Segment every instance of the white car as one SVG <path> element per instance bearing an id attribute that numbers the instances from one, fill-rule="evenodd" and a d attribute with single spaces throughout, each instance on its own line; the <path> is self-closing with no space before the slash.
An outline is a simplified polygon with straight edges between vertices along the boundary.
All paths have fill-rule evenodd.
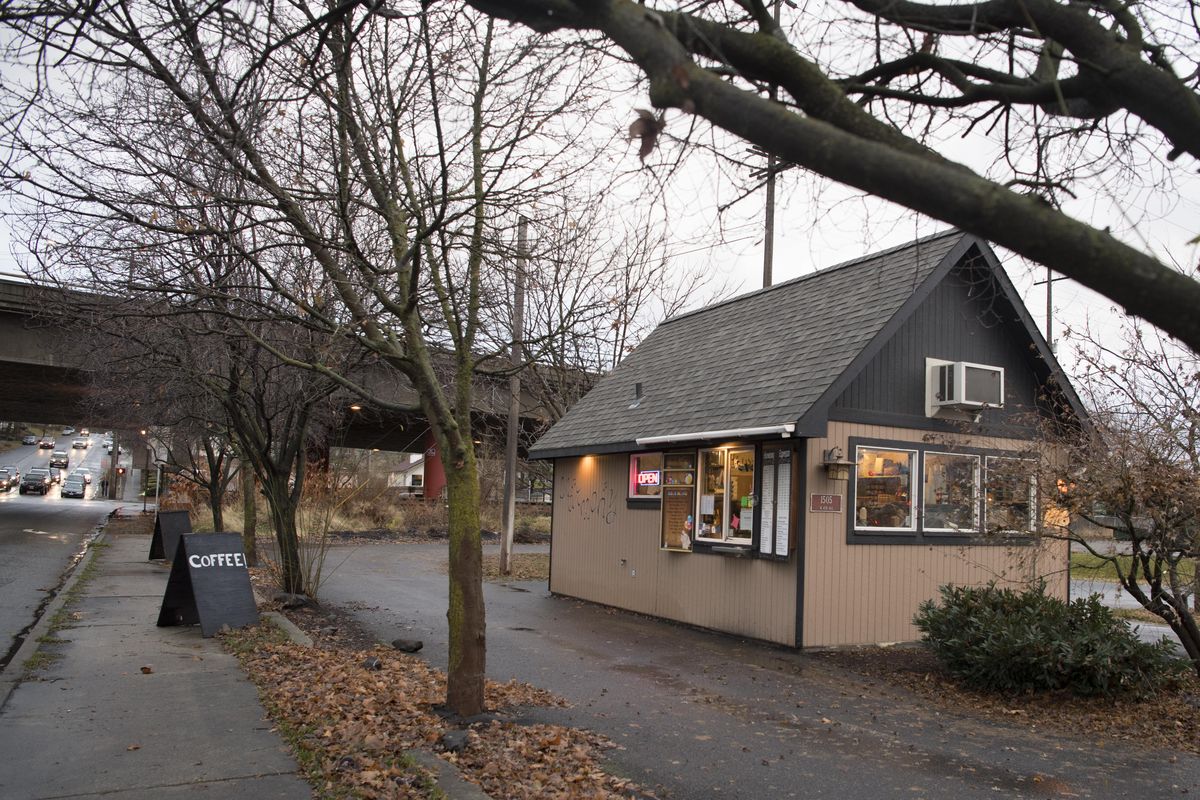
<path id="1" fill-rule="evenodd" d="M 72 449 L 85 449 L 89 447 L 89 442 L 85 439 L 74 439 L 72 445 Z"/>

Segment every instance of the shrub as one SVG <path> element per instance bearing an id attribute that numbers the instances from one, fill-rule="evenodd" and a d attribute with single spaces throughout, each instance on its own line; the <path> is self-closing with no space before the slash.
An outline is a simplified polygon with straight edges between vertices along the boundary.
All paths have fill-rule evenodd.
<path id="1" fill-rule="evenodd" d="M 1063 689 L 1080 696 L 1153 693 L 1186 667 L 1183 661 L 1173 656 L 1173 646 L 1165 639 L 1155 644 L 1142 642 L 1126 622 L 1117 618 L 1095 595 L 1068 603 L 1046 595 L 1044 585 L 1022 592 L 990 586 L 979 588 L 942 586 L 940 606 L 933 600 L 922 603 L 914 621 L 942 664 L 952 675 L 975 689 L 1008 693 Z"/>

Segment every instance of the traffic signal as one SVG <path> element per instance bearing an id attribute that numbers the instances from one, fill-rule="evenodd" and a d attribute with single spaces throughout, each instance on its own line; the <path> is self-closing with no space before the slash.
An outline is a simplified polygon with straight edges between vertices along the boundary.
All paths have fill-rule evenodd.
<path id="1" fill-rule="evenodd" d="M 117 467 L 116 471 L 118 476 L 122 476 L 126 473 L 126 468 L 124 467 Z"/>

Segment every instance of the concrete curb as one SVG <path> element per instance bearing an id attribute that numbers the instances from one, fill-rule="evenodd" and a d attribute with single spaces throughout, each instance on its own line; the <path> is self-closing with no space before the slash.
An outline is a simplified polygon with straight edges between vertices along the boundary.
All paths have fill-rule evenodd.
<path id="1" fill-rule="evenodd" d="M 311 647 L 315 644 L 310 637 L 282 613 L 274 611 L 259 612 L 263 618 L 268 619 L 285 633 L 293 643 L 307 647 Z"/>
<path id="2" fill-rule="evenodd" d="M 105 535 L 102 528 L 98 533 L 87 541 L 83 555 L 69 568 L 65 579 L 46 605 L 26 636 L 24 641 L 0 675 L 0 707 L 4 706 L 15 689 L 24 679 L 24 664 L 37 653 L 41 644 L 39 640 L 49 632 L 55 617 L 66 604 L 73 589 L 96 556 L 96 545 L 102 543 Z"/>
<path id="3" fill-rule="evenodd" d="M 404 754 L 410 757 L 422 767 L 431 772 L 438 787 L 450 800 L 491 800 L 477 785 L 461 777 L 459 770 L 453 765 L 426 751 L 420 750 L 406 750 Z"/>

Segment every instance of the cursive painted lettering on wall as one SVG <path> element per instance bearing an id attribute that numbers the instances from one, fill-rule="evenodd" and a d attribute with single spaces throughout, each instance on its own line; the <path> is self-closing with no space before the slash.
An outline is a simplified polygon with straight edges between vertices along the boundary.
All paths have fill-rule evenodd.
<path id="1" fill-rule="evenodd" d="M 610 484 L 605 480 L 598 489 L 581 486 L 576 478 L 571 478 L 560 492 L 557 498 L 563 503 L 567 515 L 577 515 L 581 521 L 599 520 L 603 525 L 614 525 L 617 514 L 615 494 Z"/>

